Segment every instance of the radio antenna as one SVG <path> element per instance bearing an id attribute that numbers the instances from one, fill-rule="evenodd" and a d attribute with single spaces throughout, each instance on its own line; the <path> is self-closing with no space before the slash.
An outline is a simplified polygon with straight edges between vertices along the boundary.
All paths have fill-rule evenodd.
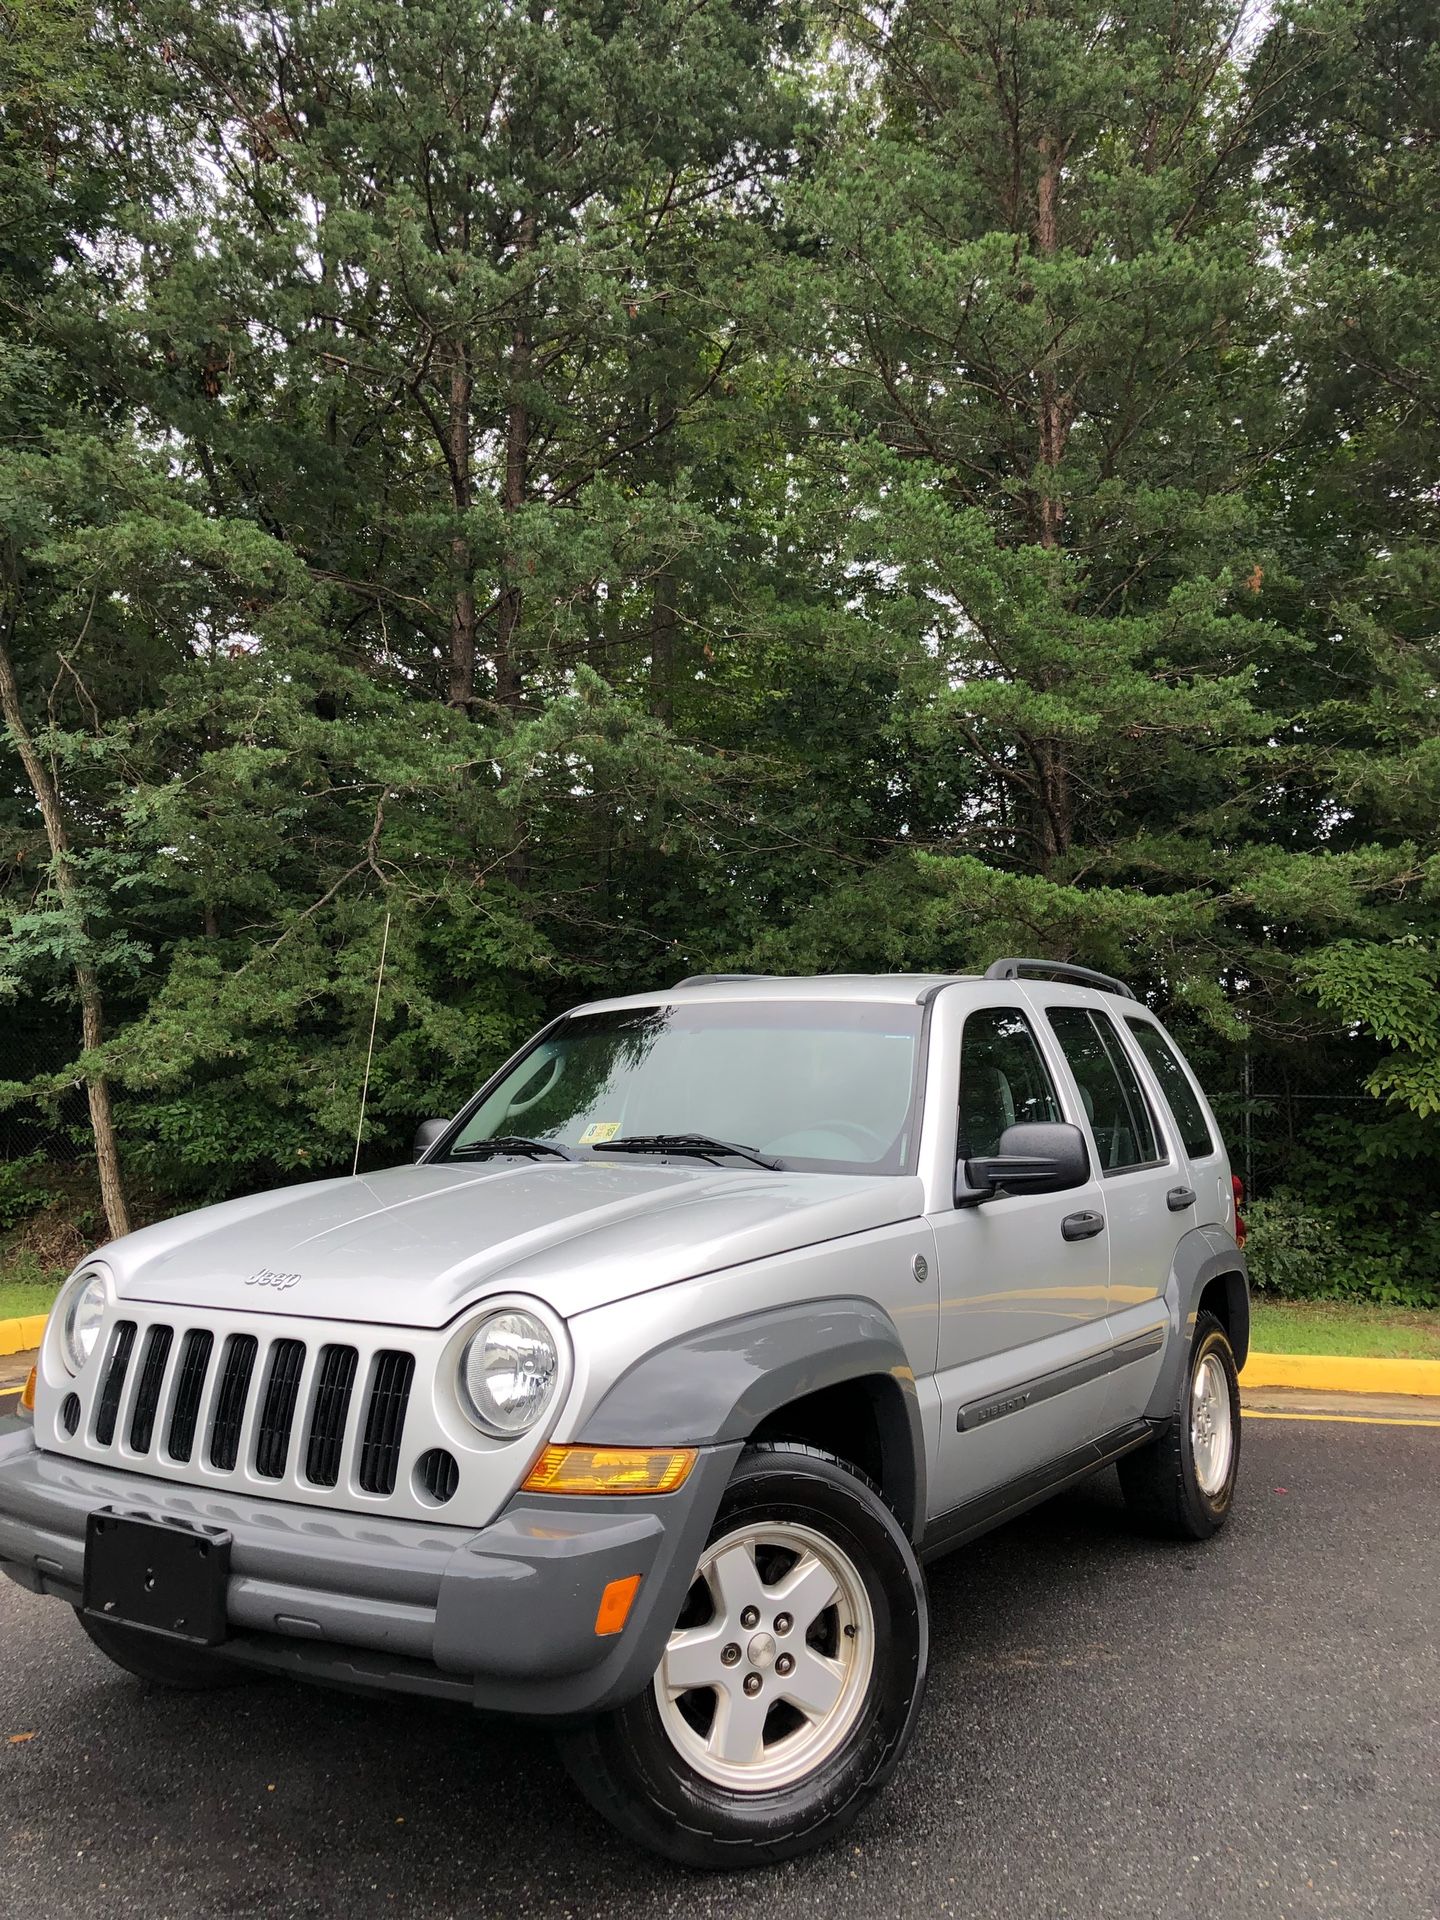
<path id="1" fill-rule="evenodd" d="M 377 974 L 377 980 L 358 1119 L 352 1175 L 357 1177 L 361 1149 L 369 1080 L 378 1020 L 378 1012 L 382 990 L 392 913 L 387 909 L 382 938 L 382 947 Z"/>

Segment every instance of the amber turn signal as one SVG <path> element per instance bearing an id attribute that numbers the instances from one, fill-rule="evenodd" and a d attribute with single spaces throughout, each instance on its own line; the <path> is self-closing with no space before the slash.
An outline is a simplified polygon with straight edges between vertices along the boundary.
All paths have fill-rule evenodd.
<path id="1" fill-rule="evenodd" d="M 21 1412 L 34 1414 L 35 1398 L 37 1379 L 37 1367 L 31 1366 L 19 1399 L 19 1408 Z"/>
<path id="2" fill-rule="evenodd" d="M 639 1586 L 641 1576 L 636 1574 L 609 1582 L 602 1593 L 595 1624 L 595 1633 L 598 1638 L 618 1634 L 624 1626 Z"/>
<path id="3" fill-rule="evenodd" d="M 668 1493 L 683 1485 L 694 1464 L 697 1452 L 690 1448 L 617 1448 L 547 1445 L 523 1484 L 524 1492 L 608 1495 Z"/>

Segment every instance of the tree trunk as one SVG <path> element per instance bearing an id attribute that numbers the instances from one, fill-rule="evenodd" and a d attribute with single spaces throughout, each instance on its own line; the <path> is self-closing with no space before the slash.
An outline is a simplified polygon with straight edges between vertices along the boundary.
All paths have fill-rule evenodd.
<path id="1" fill-rule="evenodd" d="M 1039 535 L 1042 546 L 1058 546 L 1064 509 L 1055 492 L 1054 476 L 1064 455 L 1069 430 L 1068 405 L 1060 391 L 1058 375 L 1051 355 L 1047 354 L 1039 366 L 1038 464 L 1043 470 L 1044 490 L 1039 503 Z M 1038 142 L 1042 161 L 1037 191 L 1036 238 L 1039 253 L 1047 258 L 1058 250 L 1058 204 L 1062 150 L 1052 136 L 1046 135 Z"/>
<path id="2" fill-rule="evenodd" d="M 656 575 L 653 589 L 650 634 L 650 710 L 667 728 L 674 725 L 675 640 L 678 622 L 675 578 L 668 569 L 663 569 Z"/>
<path id="3" fill-rule="evenodd" d="M 74 913 L 84 935 L 84 922 L 57 787 L 36 746 L 23 717 L 18 684 L 8 648 L 0 637 L 0 714 L 14 741 L 41 813 L 51 854 L 51 871 L 62 906 Z M 102 1074 L 85 1077 L 102 1200 L 111 1238 L 118 1238 L 131 1231 L 108 1083 Z M 103 1001 L 98 977 L 88 961 L 75 962 L 74 977 L 82 1015 L 82 1044 L 87 1053 L 99 1048 L 103 1038 Z"/>
<path id="4" fill-rule="evenodd" d="M 512 333 L 509 400 L 506 419 L 505 462 L 501 502 L 508 526 L 527 498 L 530 422 L 524 390 L 530 378 L 533 347 L 524 307 Z M 505 582 L 498 607 L 495 658 L 496 703 L 513 711 L 520 703 L 521 677 L 517 655 L 518 639 L 523 613 L 523 590 L 518 577 L 519 559 L 509 538 L 504 558 Z M 522 263 L 535 248 L 537 225 L 533 212 L 523 216 L 517 244 L 517 262 Z"/>
<path id="5" fill-rule="evenodd" d="M 476 603 L 470 542 L 462 529 L 457 531 L 451 542 L 451 562 L 457 580 L 451 618 L 449 674 L 447 704 L 468 713 L 473 702 L 476 649 Z M 466 346 L 458 341 L 451 372 L 449 408 L 449 461 L 453 504 L 458 516 L 468 512 L 472 503 L 472 437 L 471 414 L 472 384 Z"/>
<path id="6" fill-rule="evenodd" d="M 1039 407 L 1037 423 L 1037 461 L 1041 480 L 1036 529 L 1040 545 L 1048 550 L 1059 547 L 1064 514 L 1056 479 L 1069 436 L 1069 402 L 1061 391 L 1058 370 L 1048 353 L 1038 367 Z M 1063 741 L 1043 737 L 1027 744 L 1034 772 L 1035 830 L 1042 871 L 1069 850 L 1073 835 L 1072 779 Z M 1048 258 L 1058 251 L 1058 209 L 1063 151 L 1059 142 L 1048 133 L 1038 141 L 1041 160 L 1036 206 L 1036 241 L 1039 254 Z"/>

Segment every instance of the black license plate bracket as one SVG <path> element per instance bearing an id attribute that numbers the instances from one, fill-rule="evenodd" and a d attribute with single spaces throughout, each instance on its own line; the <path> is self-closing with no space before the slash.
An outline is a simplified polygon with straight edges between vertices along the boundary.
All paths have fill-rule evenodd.
<path id="1" fill-rule="evenodd" d="M 83 1580 L 83 1610 L 92 1618 L 141 1629 L 193 1645 L 214 1646 L 224 1641 L 227 1631 L 226 1602 L 231 1546 L 230 1533 L 147 1516 L 120 1514 L 108 1509 L 88 1515 Z"/>

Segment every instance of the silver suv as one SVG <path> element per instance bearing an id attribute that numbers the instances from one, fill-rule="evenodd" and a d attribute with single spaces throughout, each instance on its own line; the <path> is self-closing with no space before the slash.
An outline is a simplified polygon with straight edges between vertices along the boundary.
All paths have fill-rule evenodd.
<path id="1" fill-rule="evenodd" d="M 979 977 L 712 977 L 579 1008 L 544 1029 L 451 1120 L 421 1127 L 415 1165 L 235 1200 L 134 1233 L 86 1261 L 67 1284 L 45 1334 L 31 1427 L 0 1438 L 0 1567 L 26 1588 L 65 1599 L 108 1656 L 143 1679 L 198 1689 L 230 1684 L 252 1669 L 420 1694 L 553 1723 L 579 1787 L 630 1836 L 692 1866 L 782 1859 L 833 1836 L 891 1776 L 914 1730 L 927 1670 L 926 1562 L 1113 1461 L 1132 1509 L 1153 1529 L 1196 1541 L 1223 1525 L 1235 1491 L 1249 1306 L 1231 1173 L 1213 1114 L 1173 1041 L 1121 983 L 1070 965 L 1004 959 Z"/>

